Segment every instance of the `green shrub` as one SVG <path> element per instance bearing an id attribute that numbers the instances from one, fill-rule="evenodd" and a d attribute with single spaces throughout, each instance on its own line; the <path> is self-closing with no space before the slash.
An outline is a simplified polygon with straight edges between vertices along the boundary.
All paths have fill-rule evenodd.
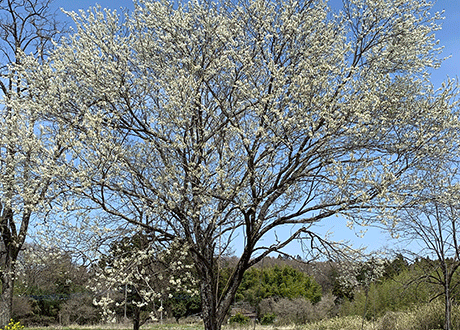
<path id="1" fill-rule="evenodd" d="M 250 322 L 250 318 L 240 313 L 236 313 L 236 314 L 230 317 L 228 321 L 229 324 L 234 324 L 245 325 L 249 323 Z"/>
<path id="2" fill-rule="evenodd" d="M 268 314 L 264 314 L 261 319 L 260 322 L 261 325 L 267 325 L 271 324 L 275 321 L 276 317 L 277 316 L 273 313 L 266 313 Z"/>
<path id="3" fill-rule="evenodd" d="M 390 311 L 385 314 L 380 320 L 378 330 L 395 330 L 401 313 L 396 312 L 392 312 Z"/>
<path id="4" fill-rule="evenodd" d="M 362 316 L 350 316 L 331 318 L 307 324 L 301 328 L 304 330 L 355 330 L 359 329 L 368 330 L 428 330 L 443 329 L 444 321 L 444 306 L 443 301 L 440 300 L 429 303 L 421 304 L 410 309 L 404 312 L 387 312 L 385 315 L 374 322 L 362 318 Z M 452 308 L 452 330 L 460 330 L 460 306 L 454 305 Z"/>
<path id="5" fill-rule="evenodd" d="M 71 296 L 66 302 L 62 304 L 59 313 L 60 317 L 61 325 L 76 324 L 82 325 L 91 324 L 97 324 L 101 319 L 101 314 L 99 308 L 93 305 L 93 300 L 90 294 L 81 294 Z"/>

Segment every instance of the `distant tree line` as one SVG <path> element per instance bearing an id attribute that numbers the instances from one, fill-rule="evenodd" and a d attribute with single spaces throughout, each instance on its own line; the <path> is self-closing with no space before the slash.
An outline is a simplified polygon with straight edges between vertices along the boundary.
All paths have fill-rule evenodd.
<path id="1" fill-rule="evenodd" d="M 401 253 L 390 260 L 378 260 L 382 266 L 378 276 L 370 282 L 365 281 L 370 277 L 369 269 L 376 261 L 371 259 L 366 262 L 349 264 L 333 262 L 316 262 L 307 264 L 293 259 L 268 257 L 259 265 L 248 270 L 245 275 L 233 301 L 233 305 L 246 306 L 255 311 L 258 321 L 264 323 L 304 323 L 335 316 L 358 315 L 368 320 L 379 318 L 390 312 L 402 311 L 430 301 L 442 292 L 441 288 L 429 281 L 427 274 L 434 275 L 433 260 L 421 257 L 409 262 Z M 62 251 L 49 251 L 34 245 L 27 245 L 19 257 L 18 269 L 21 271 L 14 289 L 13 318 L 28 326 L 39 325 L 97 324 L 103 321 L 103 309 L 93 304 L 94 299 L 98 298 L 93 290 L 89 289 L 92 284 L 96 273 L 94 267 L 84 267 L 73 261 L 70 255 Z M 121 285 L 109 293 L 118 306 L 114 311 L 116 320 L 130 319 L 143 317 L 162 306 L 162 319 L 171 319 L 177 322 L 189 316 L 199 318 L 201 311 L 201 301 L 199 295 L 176 291 L 164 299 L 158 299 L 154 305 L 147 305 L 139 309 L 131 302 L 135 300 L 133 292 L 125 293 L 126 286 Z M 219 287 L 224 284 L 232 269 L 233 257 L 225 257 L 220 260 L 221 276 Z M 460 301 L 460 290 L 456 285 L 452 295 L 454 302 Z M 345 269 L 351 267 L 355 271 L 346 275 L 354 278 L 344 281 Z M 460 283 L 460 278 L 457 274 L 453 280 L 456 284 Z M 114 250 L 121 244 L 113 244 Z"/>

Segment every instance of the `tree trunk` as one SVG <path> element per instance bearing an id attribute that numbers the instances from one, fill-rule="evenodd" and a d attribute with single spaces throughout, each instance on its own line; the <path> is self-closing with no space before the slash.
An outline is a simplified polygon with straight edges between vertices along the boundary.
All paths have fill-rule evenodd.
<path id="1" fill-rule="evenodd" d="M 140 328 L 140 308 L 136 306 L 133 306 L 133 330 L 139 330 Z"/>
<path id="2" fill-rule="evenodd" d="M 209 275 L 201 279 L 201 284 L 202 316 L 205 330 L 220 330 L 222 325 L 223 321 L 225 315 L 219 315 L 217 307 L 217 297 L 216 290 L 217 288 L 212 277 L 211 278 L 212 274 L 206 274 Z"/>
<path id="3" fill-rule="evenodd" d="M 12 317 L 13 292 L 14 284 L 14 265 L 10 262 L 5 263 L 5 268 L 2 274 L 1 278 L 2 290 L 0 296 L 0 328 L 4 328 L 8 324 Z"/>
<path id="4" fill-rule="evenodd" d="M 0 235 L 3 245 L 0 250 L 3 249 L 0 261 L 0 273 L 2 289 L 0 296 L 0 328 L 2 328 L 9 323 L 12 318 L 13 294 L 16 271 L 15 267 L 19 252 L 25 240 L 25 235 L 21 234 L 18 236 L 16 232 L 16 228 L 14 223 L 13 212 L 10 208 L 5 208 L 0 216 Z M 30 213 L 25 213 L 22 218 L 21 232 L 27 229 L 30 218 Z"/>
<path id="5" fill-rule="evenodd" d="M 452 329 L 451 322 L 451 306 L 452 304 L 450 294 L 450 288 L 448 284 L 446 282 L 445 289 L 445 324 L 444 329 L 446 330 L 450 330 Z"/>

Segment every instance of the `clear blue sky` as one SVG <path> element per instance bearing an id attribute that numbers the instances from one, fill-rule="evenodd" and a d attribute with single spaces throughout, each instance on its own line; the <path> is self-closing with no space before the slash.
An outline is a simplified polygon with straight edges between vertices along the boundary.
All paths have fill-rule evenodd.
<path id="1" fill-rule="evenodd" d="M 435 87 L 439 87 L 441 83 L 447 76 L 454 78 L 460 75 L 460 0 L 438 0 L 434 6 L 432 12 L 438 12 L 445 11 L 443 15 L 445 19 L 442 24 L 442 29 L 435 34 L 440 41 L 440 45 L 445 47 L 443 53 L 444 57 L 451 56 L 444 61 L 440 69 L 432 72 L 432 81 Z M 390 247 L 394 244 L 387 236 L 383 234 L 377 229 L 370 229 L 363 238 L 359 238 L 350 230 L 345 226 L 346 220 L 334 217 L 321 222 L 317 231 L 324 233 L 330 231 L 334 233 L 334 239 L 339 240 L 348 240 L 352 241 L 355 247 L 360 246 L 368 246 L 370 250 L 375 250 L 385 246 Z M 65 10 L 76 11 L 80 9 L 87 9 L 97 3 L 103 7 L 114 9 L 127 8 L 131 10 L 134 8 L 132 0 L 55 0 L 54 6 L 64 8 Z M 288 251 L 293 254 L 302 254 L 294 244 Z M 330 0 L 332 6 L 336 6 L 342 2 L 339 0 Z M 61 19 L 66 20 L 65 15 Z"/>

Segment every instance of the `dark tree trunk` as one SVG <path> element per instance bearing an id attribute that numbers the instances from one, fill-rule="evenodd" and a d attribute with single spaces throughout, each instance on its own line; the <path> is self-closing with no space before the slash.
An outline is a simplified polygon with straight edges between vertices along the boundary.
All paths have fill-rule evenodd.
<path id="1" fill-rule="evenodd" d="M 6 208 L 3 211 L 0 217 L 0 230 L 1 240 L 3 245 L 0 249 L 0 273 L 2 289 L 0 296 L 0 328 L 3 328 L 11 320 L 12 316 L 14 282 L 16 274 L 16 269 L 15 265 L 18 257 L 19 252 L 24 243 L 25 237 L 25 233 L 27 230 L 30 218 L 30 213 L 24 213 L 22 217 L 22 223 L 19 235 L 17 232 L 13 217 L 13 210 Z"/>
<path id="2" fill-rule="evenodd" d="M 225 316 L 219 315 L 216 304 L 216 295 L 214 290 L 210 283 L 205 283 L 208 281 L 202 281 L 205 282 L 201 284 L 202 311 L 202 314 L 204 325 L 205 330 L 220 330 Z"/>
<path id="3" fill-rule="evenodd" d="M 0 296 L 0 328 L 4 328 L 12 317 L 13 292 L 14 284 L 14 265 L 11 261 L 5 263 L 4 267 L 5 267 L 2 273 L 1 278 L 2 290 Z"/>
<path id="4" fill-rule="evenodd" d="M 133 311 L 133 330 L 139 330 L 140 328 L 140 308 L 134 306 Z"/>
<path id="5" fill-rule="evenodd" d="M 217 292 L 217 283 L 216 281 L 217 277 L 212 268 L 200 263 L 197 268 L 201 278 L 200 289 L 201 289 L 202 311 L 202 316 L 205 330 L 220 330 L 223 320 L 223 316 L 219 315 L 217 305 L 218 301 Z"/>

